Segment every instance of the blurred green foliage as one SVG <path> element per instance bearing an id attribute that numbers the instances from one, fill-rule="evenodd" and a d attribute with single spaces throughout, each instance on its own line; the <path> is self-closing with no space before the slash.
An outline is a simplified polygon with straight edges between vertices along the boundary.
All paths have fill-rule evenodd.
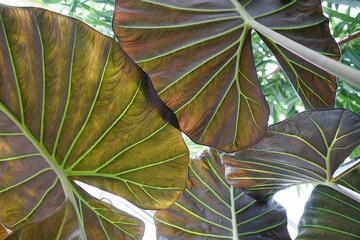
<path id="1" fill-rule="evenodd" d="M 27 0 L 30 2 L 43 3 L 44 8 L 51 7 L 60 13 L 66 15 L 76 18 L 88 24 L 104 34 L 116 39 L 112 30 L 112 20 L 115 3 L 115 0 Z"/>

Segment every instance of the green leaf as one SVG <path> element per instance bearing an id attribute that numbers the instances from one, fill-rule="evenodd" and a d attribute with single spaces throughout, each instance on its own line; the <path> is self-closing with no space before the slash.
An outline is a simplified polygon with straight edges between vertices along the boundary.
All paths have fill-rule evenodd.
<path id="1" fill-rule="evenodd" d="M 353 7 L 360 7 L 360 3 L 359 0 L 326 0 L 326 2 L 331 3 L 339 4 L 348 6 Z"/>
<path id="2" fill-rule="evenodd" d="M 109 192 L 122 196 L 140 207 L 156 209 L 165 208 L 173 203 L 183 191 L 187 174 L 188 152 L 173 114 L 158 98 L 147 75 L 130 60 L 115 41 L 102 35 L 79 21 L 43 10 L 32 8 L 14 8 L 1 5 L 0 10 L 0 207 L 0 223 L 11 230 L 17 230 L 29 223 L 43 219 L 51 215 L 67 200 L 71 202 L 81 227 L 81 239 L 93 236 L 97 239 L 109 239 L 110 234 L 122 234 L 128 238 L 139 238 L 142 234 L 142 223 L 126 214 L 89 197 L 74 184 L 74 180 L 82 181 Z M 118 219 L 122 219 L 123 227 L 119 225 Z"/>
<path id="3" fill-rule="evenodd" d="M 360 23 L 360 19 L 354 18 L 350 16 L 336 11 L 330 8 L 324 7 L 323 8 L 324 13 L 326 13 L 334 17 L 336 17 L 344 21 L 352 23 L 358 23 L 358 24 Z"/>
<path id="4" fill-rule="evenodd" d="M 123 48 L 149 75 L 161 99 L 176 113 L 181 128 L 193 141 L 220 149 L 227 152 L 234 151 L 250 146 L 259 141 L 265 132 L 269 113 L 269 109 L 260 89 L 255 67 L 251 39 L 253 23 L 257 21 L 288 38 L 334 59 L 338 59 L 339 49 L 328 28 L 328 20 L 322 15 L 321 2 L 317 0 L 281 1 L 238 1 L 234 0 L 214 1 L 193 0 L 189 1 L 155 0 L 135 1 L 117 0 L 114 17 L 113 28 Z M 288 76 L 298 94 L 308 108 L 329 108 L 333 106 L 336 88 L 335 77 L 323 71 L 275 43 L 272 38 L 261 35 L 261 37 L 274 54 Z"/>
<path id="5" fill-rule="evenodd" d="M 356 149 L 350 154 L 350 158 L 355 158 L 360 159 L 360 146 L 356 147 L 358 148 L 354 148 Z"/>
<path id="6" fill-rule="evenodd" d="M 60 0 L 42 0 L 43 3 L 51 4 L 56 3 L 58 3 L 62 1 Z"/>
<path id="7" fill-rule="evenodd" d="M 93 2 L 99 3 L 114 4 L 114 0 L 90 0 Z"/>
<path id="8" fill-rule="evenodd" d="M 343 109 L 336 109 L 324 111 L 310 111 L 301 113 L 269 127 L 266 136 L 258 143 L 250 148 L 239 151 L 233 154 L 223 154 L 222 158 L 226 167 L 226 176 L 229 182 L 234 186 L 251 191 L 253 191 L 252 196 L 260 197 L 265 194 L 271 194 L 286 187 L 296 184 L 303 183 L 321 183 L 334 181 L 334 173 L 347 157 L 360 143 L 360 117 L 354 113 Z M 341 175 L 345 172 L 337 172 L 337 175 Z"/>
<path id="9" fill-rule="evenodd" d="M 305 207 L 304 213 L 299 224 L 299 232 L 296 239 L 334 239 L 351 240 L 360 238 L 360 203 L 348 197 L 329 187 L 320 185 L 314 189 Z M 360 170 L 359 168 L 347 175 L 338 182 L 360 194 L 360 183 L 359 178 Z"/>
<path id="10" fill-rule="evenodd" d="M 170 208 L 156 212 L 155 219 L 158 239 L 250 239 L 290 239 L 286 226 L 287 221 L 285 209 L 275 201 L 271 200 L 266 203 L 257 201 L 247 195 L 242 191 L 231 186 L 227 183 L 223 175 L 224 171 L 224 167 L 221 163 L 219 152 L 213 149 L 207 149 L 200 155 L 194 157 L 190 163 L 190 168 L 188 184 L 187 188 L 182 196 Z"/>

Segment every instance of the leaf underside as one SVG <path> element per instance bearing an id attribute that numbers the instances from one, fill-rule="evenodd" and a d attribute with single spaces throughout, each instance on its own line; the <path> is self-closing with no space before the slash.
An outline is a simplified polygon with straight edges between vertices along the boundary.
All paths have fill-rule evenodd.
<path id="1" fill-rule="evenodd" d="M 173 115 L 157 96 L 146 74 L 129 59 L 115 41 L 102 35 L 79 21 L 40 9 L 30 8 L 14 8 L 1 5 L 0 10 L 0 207 L 0 223 L 12 230 L 17 230 L 30 223 L 49 217 L 66 201 L 70 201 L 82 226 L 81 237 L 85 239 L 84 230 L 89 238 L 108 239 L 114 234 L 121 238 L 137 239 L 142 237 L 144 227 L 142 222 L 85 194 L 72 180 L 78 180 L 95 186 L 123 197 L 141 207 L 148 208 L 163 208 L 172 204 L 184 189 L 187 172 L 188 152 Z"/>
<path id="2" fill-rule="evenodd" d="M 116 0 L 113 27 L 121 45 L 131 58 L 148 73 L 161 99 L 175 112 L 182 130 L 195 142 L 213 147 L 228 152 L 236 151 L 252 145 L 261 139 L 266 130 L 269 114 L 269 108 L 259 86 L 254 60 L 251 39 L 251 27 L 235 4 L 241 4 L 255 20 L 285 36 L 327 56 L 338 60 L 339 49 L 328 28 L 327 19 L 323 16 L 320 1 L 314 0 L 285 1 L 277 0 L 265 0 L 246 1 L 224 0 L 207 1 L 197 0 L 183 1 L 161 0 L 132 1 Z M 331 108 L 334 104 L 336 85 L 335 77 L 321 70 L 277 45 L 269 38 L 261 36 L 283 68 L 306 107 L 313 109 Z"/>
<path id="3" fill-rule="evenodd" d="M 266 203 L 257 201 L 247 195 L 242 190 L 231 187 L 226 181 L 223 175 L 224 169 L 221 163 L 219 152 L 213 149 L 207 149 L 200 155 L 194 157 L 190 163 L 190 168 L 188 186 L 183 195 L 169 208 L 165 210 L 157 211 L 155 215 L 155 220 L 157 231 L 157 239 L 269 239 L 290 239 L 286 227 L 287 222 L 285 209 L 276 202 L 271 200 Z"/>
<path id="4" fill-rule="evenodd" d="M 35 222 L 29 224 L 11 234 L 7 239 L 12 240 L 18 240 L 49 239 L 81 239 L 80 228 L 79 223 L 77 219 L 75 211 L 70 202 L 71 201 L 67 201 L 62 204 L 60 208 L 56 210 L 53 214 L 45 218 Z"/>
<path id="5" fill-rule="evenodd" d="M 360 230 L 359 226 L 360 222 L 360 203 L 346 196 L 331 188 L 324 186 L 317 186 L 313 191 L 305 207 L 304 212 L 299 224 L 299 232 L 296 239 L 341 239 L 345 240 L 360 239 Z M 358 168 L 338 181 L 338 183 L 360 194 L 360 183 L 359 179 L 360 169 Z"/>
<path id="6" fill-rule="evenodd" d="M 0 239 L 4 239 L 12 232 L 8 232 L 8 228 L 7 230 L 3 225 L 0 224 Z"/>
<path id="7" fill-rule="evenodd" d="M 226 167 L 226 176 L 229 182 L 234 186 L 251 191 L 250 196 L 259 197 L 263 195 L 270 194 L 289 186 L 301 183 L 317 183 L 332 182 L 334 173 L 347 157 L 360 143 L 360 117 L 356 114 L 344 109 L 335 109 L 324 111 L 310 111 L 301 113 L 269 127 L 266 135 L 260 142 L 250 148 L 239 151 L 233 154 L 223 154 L 222 158 Z"/>

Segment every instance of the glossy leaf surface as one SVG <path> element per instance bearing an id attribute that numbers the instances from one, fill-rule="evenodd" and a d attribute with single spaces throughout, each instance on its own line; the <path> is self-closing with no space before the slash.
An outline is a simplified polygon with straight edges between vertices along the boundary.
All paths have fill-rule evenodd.
<path id="1" fill-rule="evenodd" d="M 85 230 L 109 232 L 105 234 L 86 232 L 97 239 L 107 239 L 110 234 L 122 231 L 131 238 L 139 238 L 142 233 L 142 222 L 133 219 L 127 214 L 117 211 L 86 196 L 73 184 L 73 180 L 82 181 L 121 196 L 143 208 L 163 208 L 173 203 L 184 189 L 187 172 L 188 153 L 173 115 L 157 96 L 148 78 L 124 53 L 115 41 L 102 35 L 79 21 L 43 10 L 30 8 L 22 9 L 1 6 L 0 11 L 0 186 L 0 223 L 14 231 L 31 222 L 40 220 L 52 213 L 68 198 L 77 213 L 78 221 L 85 221 Z M 124 231 L 113 219 L 122 219 L 124 225 L 129 224 L 130 228 Z M 82 229 L 82 238 L 86 238 Z M 94 220 L 86 220 L 89 216 Z"/>
<path id="2" fill-rule="evenodd" d="M 193 158 L 190 164 L 189 180 L 187 188 L 182 196 L 170 208 L 156 212 L 155 219 L 158 239 L 269 239 L 290 239 L 286 226 L 287 221 L 285 209 L 273 200 L 271 200 L 267 203 L 259 202 L 250 197 L 239 189 L 235 189 L 227 183 L 223 175 L 224 170 L 218 151 L 207 149 L 200 155 Z"/>
<path id="3" fill-rule="evenodd" d="M 289 186 L 295 184 L 307 182 L 332 182 L 334 173 L 352 151 L 360 142 L 360 117 L 354 113 L 347 110 L 339 109 L 324 111 L 314 111 L 304 112 L 287 119 L 279 123 L 269 127 L 266 136 L 257 144 L 247 149 L 242 150 L 232 154 L 223 154 L 222 157 L 226 166 L 226 177 L 231 184 L 237 187 L 248 190 L 258 190 L 263 193 L 273 192 Z"/>
<path id="4" fill-rule="evenodd" d="M 333 58 L 338 59 L 339 52 L 336 42 L 331 36 L 327 25 L 328 21 L 322 14 L 321 2 L 317 0 L 282 1 L 278 0 L 258 0 L 252 1 L 220 0 L 210 1 L 196 0 L 184 1 L 162 0 L 131 1 L 117 0 L 114 17 L 114 31 L 124 49 L 149 75 L 161 99 L 176 113 L 182 130 L 194 141 L 229 152 L 250 146 L 260 140 L 265 131 L 269 113 L 269 109 L 260 89 L 255 68 L 251 40 L 252 27 L 249 21 L 251 17 L 262 24 L 297 42 Z M 270 37 L 261 36 L 280 63 L 307 108 L 328 108 L 334 105 L 336 86 L 335 77 L 330 75 L 291 53 L 282 46 L 276 45 Z"/>
<path id="5" fill-rule="evenodd" d="M 299 233 L 296 239 L 340 239 L 345 240 L 360 239 L 360 203 L 346 196 L 331 188 L 324 186 L 317 186 L 313 191 L 305 207 L 304 213 L 299 224 Z M 359 168 L 337 181 L 342 185 L 360 194 L 360 182 L 359 178 L 360 172 Z"/>

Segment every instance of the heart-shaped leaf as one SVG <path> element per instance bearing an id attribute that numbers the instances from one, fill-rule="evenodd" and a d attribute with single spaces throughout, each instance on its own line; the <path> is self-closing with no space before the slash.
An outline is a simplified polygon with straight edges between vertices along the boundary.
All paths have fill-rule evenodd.
<path id="1" fill-rule="evenodd" d="M 351 240 L 360 238 L 360 203 L 337 191 L 329 187 L 320 185 L 314 189 L 305 207 L 304 213 L 299 224 L 299 233 L 296 239 L 334 239 Z M 337 182 L 360 194 L 360 170 L 359 168 L 337 181 Z"/>
<path id="2" fill-rule="evenodd" d="M 115 33 L 124 49 L 149 75 L 160 97 L 177 115 L 181 128 L 193 141 L 229 152 L 250 146 L 257 142 L 265 132 L 268 120 L 269 109 L 259 87 L 254 61 L 251 40 L 252 24 L 256 21 L 276 31 L 284 36 L 325 55 L 337 59 L 339 54 L 339 49 L 327 26 L 328 20 L 323 16 L 319 0 L 295 0 L 291 1 L 271 0 L 256 0 L 252 1 L 238 0 L 217 0 L 213 1 L 193 0 L 185 1 L 163 0 L 116 0 L 116 5 L 113 24 Z M 275 43 L 271 37 L 260 35 L 267 45 L 271 49 L 288 76 L 298 94 L 308 108 L 328 108 L 334 105 L 336 86 L 336 78 L 318 68 Z"/>
<path id="3" fill-rule="evenodd" d="M 256 201 L 241 190 L 233 187 L 228 184 L 223 176 L 224 170 L 220 157 L 219 152 L 213 149 L 207 149 L 200 155 L 193 158 L 190 164 L 189 180 L 187 188 L 184 193 L 170 208 L 156 212 L 155 219 L 158 239 L 269 239 L 290 239 L 286 226 L 287 221 L 285 209 L 273 200 L 271 200 L 266 203 Z"/>
<path id="4" fill-rule="evenodd" d="M 1 5 L 0 10 L 0 210 L 0 223 L 12 230 L 16 230 L 28 224 L 45 218 L 55 211 L 68 200 L 72 204 L 81 227 L 81 237 L 85 239 L 85 235 L 92 236 L 96 239 L 106 238 L 121 231 L 129 238 L 139 238 L 142 234 L 141 222 L 86 195 L 74 184 L 74 180 L 79 180 L 121 196 L 141 207 L 148 208 L 164 208 L 172 204 L 184 190 L 187 174 L 188 152 L 173 115 L 157 96 L 148 78 L 123 52 L 116 41 L 102 35 L 79 21 L 36 8 L 17 9 Z"/>
<path id="5" fill-rule="evenodd" d="M 251 195 L 259 197 L 263 194 L 274 192 L 294 184 L 307 182 L 314 183 L 332 182 L 336 180 L 334 173 L 352 151 L 360 142 L 360 117 L 356 114 L 350 111 L 342 109 L 335 109 L 326 111 L 310 111 L 301 113 L 269 127 L 266 136 L 258 143 L 250 148 L 239 151 L 233 154 L 223 154 L 222 158 L 226 166 L 226 177 L 231 184 L 237 187 L 248 190 L 258 190 Z M 335 175 L 341 175 L 350 170 L 346 169 Z"/>

